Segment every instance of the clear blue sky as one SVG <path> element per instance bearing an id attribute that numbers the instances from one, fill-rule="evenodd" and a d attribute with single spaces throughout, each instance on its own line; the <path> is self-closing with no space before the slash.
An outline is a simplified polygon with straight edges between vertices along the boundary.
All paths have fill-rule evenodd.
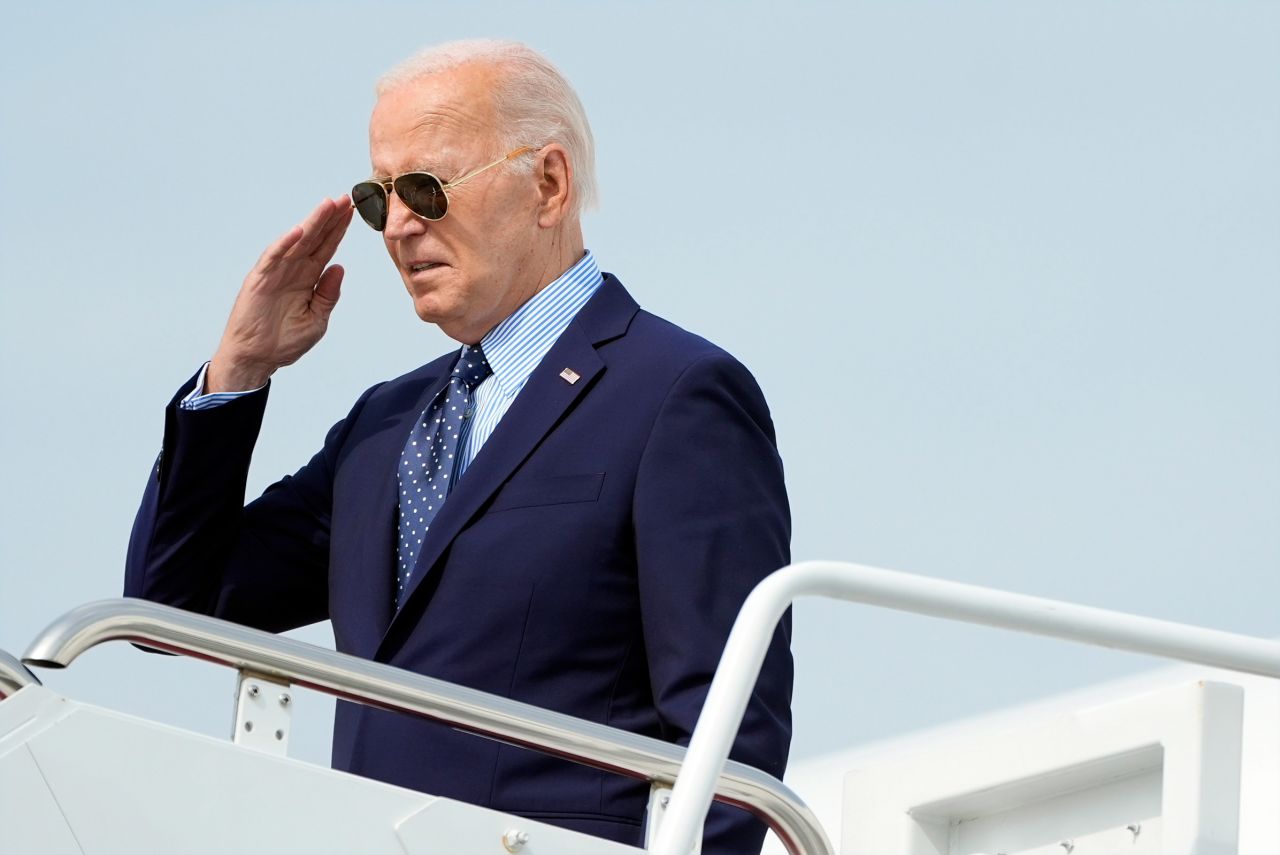
<path id="1" fill-rule="evenodd" d="M 587 243 L 646 307 L 722 344 L 755 371 L 774 410 L 795 516 L 794 556 L 850 560 L 1265 636 L 1280 634 L 1280 3 L 1019 2 L 464 4 L 460 3 L 10 4 L 4 13 L 0 171 L 8 201 L 0 211 L 0 430 L 5 488 L 0 495 L 0 647 L 18 654 L 42 625 L 81 602 L 117 595 L 129 526 L 173 390 L 210 355 L 242 276 L 264 246 L 325 196 L 339 194 L 368 172 L 365 131 L 376 75 L 423 44 L 464 36 L 518 37 L 545 51 L 579 87 L 598 140 L 603 206 L 586 221 Z M 796 756 L 901 732 L 1147 667 L 1151 660 L 809 601 L 797 609 Z M 450 343 L 417 320 L 377 237 L 357 223 L 338 252 L 348 278 L 329 336 L 313 353 L 278 375 L 251 479 L 254 491 L 304 462 L 362 389 L 440 354 Z M 222 734 L 230 725 L 232 677 L 213 666 L 145 656 L 123 645 L 97 651 L 47 682 L 76 697 Z M 327 712 L 311 698 L 300 708 L 295 755 L 327 757 Z M 325 643 L 323 626 L 300 635 Z"/>

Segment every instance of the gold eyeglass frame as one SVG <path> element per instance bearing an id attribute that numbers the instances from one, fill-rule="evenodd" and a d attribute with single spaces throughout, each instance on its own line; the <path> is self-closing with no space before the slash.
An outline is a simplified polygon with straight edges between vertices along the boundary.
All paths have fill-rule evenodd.
<path id="1" fill-rule="evenodd" d="M 438 222 L 447 216 L 450 202 L 446 191 L 457 187 L 488 170 L 530 151 L 535 151 L 537 147 L 525 145 L 518 148 L 490 163 L 478 168 L 451 182 L 446 183 L 432 172 L 416 171 L 382 179 L 370 178 L 356 184 L 352 189 L 353 206 L 357 189 L 365 185 L 376 185 L 382 190 L 384 197 L 384 207 L 381 222 L 381 228 L 375 227 L 361 213 L 361 218 L 378 232 L 385 230 L 390 208 L 390 195 L 395 193 L 394 182 L 408 175 L 426 175 L 440 185 L 440 191 L 445 200 L 444 212 L 438 217 L 434 218 L 419 213 L 406 205 L 407 209 L 416 216 L 432 222 Z"/>

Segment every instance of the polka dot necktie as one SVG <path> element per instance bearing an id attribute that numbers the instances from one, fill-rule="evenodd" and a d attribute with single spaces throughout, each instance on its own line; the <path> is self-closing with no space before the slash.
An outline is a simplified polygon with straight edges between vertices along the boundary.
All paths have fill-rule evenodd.
<path id="1" fill-rule="evenodd" d="M 403 605 L 417 557 L 432 521 L 444 502 L 457 475 L 461 443 L 472 415 L 474 390 L 492 371 L 480 347 L 463 347 L 446 387 L 426 408 L 414 426 L 403 452 L 397 471 L 400 490 L 397 551 L 398 555 L 396 607 Z"/>

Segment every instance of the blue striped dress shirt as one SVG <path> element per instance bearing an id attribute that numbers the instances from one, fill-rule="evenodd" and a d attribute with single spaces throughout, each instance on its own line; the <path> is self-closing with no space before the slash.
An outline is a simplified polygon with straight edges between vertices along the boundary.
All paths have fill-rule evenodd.
<path id="1" fill-rule="evenodd" d="M 472 420 L 459 463 L 459 476 L 476 456 L 527 381 L 530 375 L 579 311 L 602 284 L 603 279 L 593 255 L 588 250 L 575 265 L 536 294 L 515 312 L 483 337 L 480 346 L 494 373 L 475 389 L 475 407 Z"/>
<path id="2" fill-rule="evenodd" d="M 592 253 L 588 250 L 580 260 L 483 337 L 479 344 L 494 373 L 475 389 L 475 407 L 468 433 L 464 438 L 456 477 L 460 477 L 492 433 L 533 371 L 579 311 L 602 284 L 603 278 Z M 194 390 L 179 403 L 182 408 L 190 410 L 208 409 L 254 391 L 202 394 L 207 362 L 199 376 Z"/>

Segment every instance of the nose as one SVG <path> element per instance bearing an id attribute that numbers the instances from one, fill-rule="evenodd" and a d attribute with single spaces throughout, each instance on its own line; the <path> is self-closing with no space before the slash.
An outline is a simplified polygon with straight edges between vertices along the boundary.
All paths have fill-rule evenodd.
<path id="1" fill-rule="evenodd" d="M 384 231 L 384 238 L 388 240 L 400 240 L 404 238 L 425 233 L 427 224 L 426 220 L 418 216 L 407 208 L 395 192 L 389 193 L 387 219 Z"/>

